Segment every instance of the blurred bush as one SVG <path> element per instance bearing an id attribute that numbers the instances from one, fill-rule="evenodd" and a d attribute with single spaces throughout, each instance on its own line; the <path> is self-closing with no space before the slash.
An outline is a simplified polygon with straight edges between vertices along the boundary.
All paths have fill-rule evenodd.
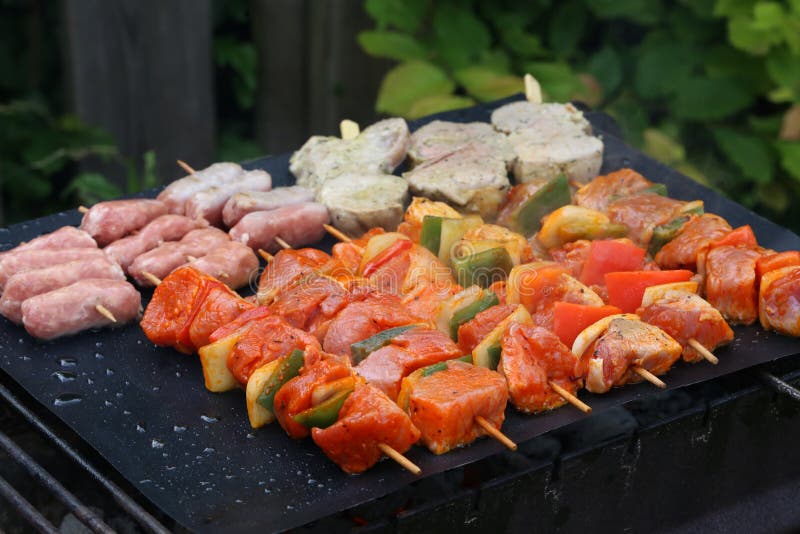
<path id="1" fill-rule="evenodd" d="M 742 203 L 800 230 L 800 211 L 789 209 L 800 193 L 800 1 L 712 0 L 533 0 L 365 0 L 365 7 L 376 27 L 357 36 L 365 53 L 399 62 L 386 74 L 375 104 L 378 112 L 414 118 L 435 112 L 460 108 L 518 93 L 522 86 L 521 75 L 529 71 L 541 82 L 545 99 L 553 101 L 581 100 L 614 116 L 623 128 L 627 141 L 688 175 L 727 194 Z"/>

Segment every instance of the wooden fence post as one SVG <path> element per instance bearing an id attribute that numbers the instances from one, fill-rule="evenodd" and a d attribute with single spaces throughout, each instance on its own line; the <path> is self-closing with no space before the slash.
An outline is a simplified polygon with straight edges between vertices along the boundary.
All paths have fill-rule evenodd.
<path id="1" fill-rule="evenodd" d="M 122 154 L 130 158 L 137 158 L 147 150 L 156 151 L 158 175 L 164 182 L 183 174 L 174 163 L 178 157 L 197 167 L 202 167 L 215 160 L 215 111 L 213 95 L 213 72 L 210 0 L 63 0 L 66 44 L 65 58 L 70 102 L 76 114 L 88 124 L 103 128 L 114 137 Z M 118 165 L 99 165 L 93 163 L 94 168 L 103 171 L 118 184 L 124 183 L 125 171 Z"/>

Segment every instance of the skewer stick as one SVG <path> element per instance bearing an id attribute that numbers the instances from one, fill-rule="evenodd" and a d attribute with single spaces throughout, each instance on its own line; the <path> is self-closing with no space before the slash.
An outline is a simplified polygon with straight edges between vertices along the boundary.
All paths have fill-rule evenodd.
<path id="1" fill-rule="evenodd" d="M 101 304 L 97 304 L 95 307 L 96 311 L 114 323 L 118 323 L 115 317 L 111 311 Z"/>
<path id="2" fill-rule="evenodd" d="M 268 264 L 270 263 L 274 260 L 274 256 L 264 250 L 259 248 L 257 252 Z"/>
<path id="3" fill-rule="evenodd" d="M 666 384 L 660 379 L 655 375 L 646 369 L 640 366 L 635 366 L 631 368 L 633 371 L 645 380 L 649 382 L 659 388 L 666 388 Z"/>
<path id="4" fill-rule="evenodd" d="M 142 276 L 143 276 L 155 286 L 157 286 L 161 284 L 161 279 L 158 278 L 158 277 L 151 273 L 147 271 L 142 271 Z"/>
<path id="5" fill-rule="evenodd" d="M 583 412 L 587 414 L 591 413 L 592 409 L 589 405 L 586 404 L 573 394 L 553 381 L 548 381 L 548 385 L 559 395 L 569 403 Z"/>
<path id="6" fill-rule="evenodd" d="M 185 171 L 189 174 L 192 175 L 196 173 L 195 169 L 192 168 L 192 167 L 182 160 L 178 159 L 177 164 Z"/>
<path id="7" fill-rule="evenodd" d="M 273 239 L 284 249 L 290 249 L 293 247 L 289 244 L 279 236 L 277 236 Z"/>
<path id="8" fill-rule="evenodd" d="M 420 467 L 415 464 L 389 445 L 379 442 L 378 447 L 384 454 L 415 475 L 419 475 L 421 471 Z"/>
<path id="9" fill-rule="evenodd" d="M 352 242 L 352 239 L 346 234 L 342 232 L 333 226 L 328 224 L 323 224 L 324 229 L 331 235 L 340 241 L 347 243 Z"/>
<path id="10" fill-rule="evenodd" d="M 360 128 L 357 122 L 347 119 L 340 121 L 340 132 L 342 140 L 350 140 L 358 136 L 360 132 Z"/>
<path id="11" fill-rule="evenodd" d="M 89 210 L 90 209 L 85 206 L 81 205 L 77 208 L 80 213 L 84 214 L 88 212 Z"/>
<path id="12" fill-rule="evenodd" d="M 541 104 L 542 100 L 541 87 L 539 83 L 532 75 L 528 73 L 524 77 L 525 93 L 527 101 L 536 104 Z"/>
<path id="13" fill-rule="evenodd" d="M 500 442 L 509 449 L 513 451 L 517 450 L 517 445 L 498 429 L 482 416 L 475 416 L 475 422 L 477 423 L 492 437 Z"/>
<path id="14" fill-rule="evenodd" d="M 689 346 L 696 350 L 702 357 L 712 364 L 717 365 L 719 362 L 718 358 L 698 341 L 692 337 L 688 342 Z"/>
<path id="15" fill-rule="evenodd" d="M 189 262 L 192 262 L 197 260 L 197 257 L 191 255 L 187 255 L 186 257 Z"/>

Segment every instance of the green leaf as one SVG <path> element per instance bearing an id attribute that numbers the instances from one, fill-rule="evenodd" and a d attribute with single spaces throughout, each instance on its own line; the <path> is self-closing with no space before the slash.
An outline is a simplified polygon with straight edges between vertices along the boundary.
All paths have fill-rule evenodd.
<path id="1" fill-rule="evenodd" d="M 489 101 L 501 99 L 524 91 L 524 83 L 521 77 L 506 75 L 498 75 L 496 72 L 486 68 L 478 67 L 469 67 L 455 72 L 454 77 L 465 89 L 469 95 L 480 101 Z"/>
<path id="2" fill-rule="evenodd" d="M 690 120 L 715 120 L 728 117 L 748 107 L 753 99 L 752 95 L 738 84 L 732 81 L 724 79 L 690 79 L 681 84 L 672 105 L 673 112 L 679 117 Z"/>
<path id="3" fill-rule="evenodd" d="M 752 54 L 761 55 L 765 54 L 778 36 L 769 31 L 761 30 L 755 27 L 749 17 L 744 16 L 740 16 L 729 19 L 728 24 L 728 36 L 731 43 L 734 47 Z"/>
<path id="4" fill-rule="evenodd" d="M 735 16 L 748 15 L 752 13 L 753 7 L 756 3 L 756 0 L 717 0 L 714 10 L 714 15 L 718 17 L 730 17 Z"/>
<path id="5" fill-rule="evenodd" d="M 101 201 L 121 196 L 122 192 L 119 187 L 108 180 L 105 176 L 95 173 L 81 173 L 72 180 L 62 192 L 62 197 L 66 198 L 70 195 L 75 195 L 77 200 L 82 203 L 91 204 Z"/>
<path id="6" fill-rule="evenodd" d="M 389 71 L 384 78 L 380 87 L 376 105 L 376 111 L 403 116 L 407 115 L 416 101 L 426 97 L 448 95 L 456 88 L 453 82 L 442 69 L 428 62 L 422 61 L 412 61 L 403 63 Z"/>
<path id="7" fill-rule="evenodd" d="M 782 125 L 783 117 L 781 114 L 771 115 L 750 115 L 747 119 L 747 123 L 754 133 L 767 137 L 777 137 Z"/>
<path id="8" fill-rule="evenodd" d="M 590 58 L 586 66 L 586 70 L 596 78 L 603 88 L 605 95 L 610 95 L 619 87 L 623 79 L 623 70 L 622 63 L 618 54 L 612 47 L 606 46 Z"/>
<path id="9" fill-rule="evenodd" d="M 498 74 L 511 74 L 511 60 L 507 52 L 501 49 L 497 48 L 486 52 L 475 62 L 474 66 L 486 68 Z"/>
<path id="10" fill-rule="evenodd" d="M 765 184 L 771 182 L 773 178 L 773 161 L 767 145 L 758 137 L 737 132 L 728 128 L 713 128 L 712 133 L 718 146 L 725 156 L 739 168 L 744 175 L 757 183 Z"/>
<path id="11" fill-rule="evenodd" d="M 763 59 L 747 54 L 728 45 L 715 45 L 705 53 L 704 62 L 704 69 L 709 78 L 725 78 L 739 82 L 746 86 L 752 93 L 762 93 L 773 87 L 766 73 Z"/>
<path id="12" fill-rule="evenodd" d="M 654 128 L 648 128 L 643 132 L 644 140 L 644 149 L 645 153 L 662 162 L 669 165 L 685 160 L 686 154 L 685 147 L 664 133 Z"/>
<path id="13" fill-rule="evenodd" d="M 427 9 L 427 0 L 366 0 L 365 5 L 365 9 L 369 15 L 373 18 L 381 29 L 389 26 L 411 34 L 415 33 L 419 28 L 425 16 Z"/>
<path id="14" fill-rule="evenodd" d="M 800 182 L 800 141 L 780 141 L 775 145 L 780 155 L 780 159 L 781 167 L 795 180 Z"/>
<path id="15" fill-rule="evenodd" d="M 650 25 L 660 22 L 663 12 L 663 6 L 661 2 L 657 0 L 593 0 L 586 3 L 599 19 L 626 19 L 644 25 Z"/>
<path id="16" fill-rule="evenodd" d="M 238 41 L 229 37 L 216 38 L 214 45 L 214 55 L 216 63 L 221 66 L 230 68 L 234 74 L 233 79 L 234 94 L 239 107 L 246 110 L 252 108 L 254 104 L 257 85 L 257 52 L 255 46 L 250 42 Z"/>
<path id="17" fill-rule="evenodd" d="M 791 54 L 788 50 L 784 50 L 771 54 L 767 59 L 766 64 L 766 68 L 770 78 L 783 89 L 789 91 L 793 98 L 800 101 L 800 56 Z"/>
<path id="18" fill-rule="evenodd" d="M 695 50 L 685 44 L 674 42 L 662 42 L 643 47 L 636 68 L 634 85 L 638 94 L 645 98 L 650 99 L 664 97 L 675 93 L 679 86 L 689 78 L 698 58 Z"/>
<path id="19" fill-rule="evenodd" d="M 521 58 L 526 59 L 531 59 L 545 55 L 546 51 L 542 44 L 540 37 L 531 33 L 527 32 L 520 26 L 512 26 L 503 30 L 501 34 L 501 38 L 504 45 L 512 52 Z"/>
<path id="20" fill-rule="evenodd" d="M 587 12 L 582 2 L 575 0 L 560 3 L 549 21 L 549 35 L 548 42 L 555 55 L 562 57 L 568 56 L 574 52 L 583 36 L 587 21 Z"/>
<path id="21" fill-rule="evenodd" d="M 759 202 L 773 211 L 777 213 L 784 213 L 790 204 L 791 194 L 784 185 L 776 182 L 771 183 L 762 185 L 758 187 L 756 194 Z"/>
<path id="22" fill-rule="evenodd" d="M 426 55 L 426 50 L 422 44 L 413 37 L 409 35 L 401 33 L 388 31 L 363 31 L 358 34 L 357 39 L 362 49 L 371 56 L 375 57 L 393 59 L 400 61 L 419 59 L 424 59 Z"/>
<path id="23" fill-rule="evenodd" d="M 433 19 L 434 44 L 438 53 L 448 66 L 454 69 L 462 68 L 470 64 L 472 60 L 489 50 L 491 43 L 491 36 L 487 27 L 470 9 L 448 2 L 436 4 Z"/>
<path id="24" fill-rule="evenodd" d="M 422 98 L 413 103 L 406 116 L 410 119 L 414 119 L 435 113 L 447 111 L 469 107 L 475 105 L 475 101 L 468 97 L 453 95 L 436 95 Z"/>
<path id="25" fill-rule="evenodd" d="M 582 91 L 584 87 L 577 75 L 572 71 L 568 64 L 561 62 L 530 62 L 525 64 L 526 71 L 533 75 L 539 82 L 546 98 L 551 101 L 562 102 L 570 100 L 573 96 Z"/>

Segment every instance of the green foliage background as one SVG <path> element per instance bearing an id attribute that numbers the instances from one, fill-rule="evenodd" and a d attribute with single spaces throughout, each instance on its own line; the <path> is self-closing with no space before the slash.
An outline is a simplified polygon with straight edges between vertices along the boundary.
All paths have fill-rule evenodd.
<path id="1" fill-rule="evenodd" d="M 692 177 L 727 194 L 742 203 L 795 228 L 800 228 L 800 213 L 791 206 L 800 196 L 800 0 L 779 1 L 745 0 L 530 0 L 365 0 L 365 7 L 376 27 L 357 36 L 365 53 L 399 62 L 386 75 L 376 102 L 377 111 L 412 118 L 492 100 L 520 92 L 523 73 L 530 72 L 540 81 L 546 101 L 581 100 L 614 116 L 622 127 L 627 141 Z"/>

